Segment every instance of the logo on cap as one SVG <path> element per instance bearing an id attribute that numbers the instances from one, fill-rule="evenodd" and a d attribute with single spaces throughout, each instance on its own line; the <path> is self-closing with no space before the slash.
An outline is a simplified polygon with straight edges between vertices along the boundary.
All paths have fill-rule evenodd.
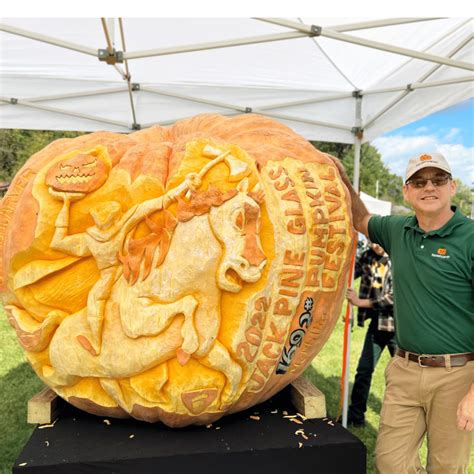
<path id="1" fill-rule="evenodd" d="M 432 156 L 427 154 L 424 154 L 420 156 L 420 161 L 427 161 L 432 160 Z"/>
<path id="2" fill-rule="evenodd" d="M 444 255 L 442 256 L 446 255 L 447 251 L 446 248 L 439 248 L 437 251 L 438 255 Z"/>

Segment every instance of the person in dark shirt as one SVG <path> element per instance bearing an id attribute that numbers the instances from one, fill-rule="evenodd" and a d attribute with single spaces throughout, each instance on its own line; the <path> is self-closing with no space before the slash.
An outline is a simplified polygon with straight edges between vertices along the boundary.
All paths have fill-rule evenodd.
<path id="1" fill-rule="evenodd" d="M 393 302 L 391 264 L 388 256 L 380 245 L 370 242 L 369 248 L 362 253 L 356 261 L 355 270 L 355 278 L 361 278 L 359 295 L 352 289 L 348 289 L 347 296 L 350 303 L 358 307 L 357 326 L 364 327 L 365 320 L 370 320 L 356 374 L 351 396 L 351 402 L 348 413 L 348 424 L 360 427 L 365 426 L 365 415 L 372 377 L 373 373 L 383 351 L 387 347 L 392 357 L 395 353 L 396 347 L 393 311 Z"/>

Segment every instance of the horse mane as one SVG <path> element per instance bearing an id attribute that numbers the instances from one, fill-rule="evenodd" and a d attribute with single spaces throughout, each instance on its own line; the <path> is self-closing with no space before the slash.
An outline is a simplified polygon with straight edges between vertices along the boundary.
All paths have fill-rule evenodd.
<path id="1" fill-rule="evenodd" d="M 191 193 L 191 197 L 188 202 L 178 197 L 178 206 L 177 217 L 178 221 L 183 222 L 190 221 L 193 217 L 203 215 L 209 212 L 212 206 L 217 207 L 233 197 L 238 193 L 237 189 L 232 189 L 226 192 L 222 192 L 211 184 L 207 191 L 195 191 Z"/>
<path id="2" fill-rule="evenodd" d="M 123 266 L 123 275 L 130 286 L 137 282 L 142 264 L 144 269 L 142 280 L 144 281 L 149 275 L 152 269 L 152 263 L 157 250 L 159 253 L 156 268 L 162 264 L 168 252 L 173 234 L 178 222 L 185 222 L 190 220 L 194 217 L 208 213 L 211 208 L 219 206 L 236 195 L 238 191 L 234 189 L 224 192 L 211 185 L 207 191 L 195 191 L 191 193 L 191 197 L 189 201 L 178 198 L 177 218 L 167 210 L 160 212 L 156 218 L 152 219 L 147 216 L 144 220 L 151 232 L 143 238 L 137 239 L 132 238 L 127 241 L 125 254 L 119 253 L 118 258 Z"/>
<path id="3" fill-rule="evenodd" d="M 126 245 L 126 254 L 119 253 L 118 258 L 121 262 L 123 266 L 123 275 L 129 285 L 135 284 L 138 279 L 142 262 L 144 262 L 144 271 L 142 280 L 145 280 L 151 272 L 153 259 L 158 248 L 159 256 L 156 265 L 157 267 L 162 264 L 168 252 L 174 230 L 177 224 L 177 221 L 173 214 L 165 210 L 158 214 L 157 219 L 152 219 L 146 215 L 145 221 L 151 233 L 140 239 L 129 239 Z"/>

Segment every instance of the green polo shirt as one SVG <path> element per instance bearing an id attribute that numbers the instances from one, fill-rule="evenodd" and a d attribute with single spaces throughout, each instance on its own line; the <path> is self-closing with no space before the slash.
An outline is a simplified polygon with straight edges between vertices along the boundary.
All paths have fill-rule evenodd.
<path id="1" fill-rule="evenodd" d="M 381 245 L 388 253 L 392 262 L 392 269 L 397 342 L 401 349 L 421 354 L 443 354 L 467 352 L 474 352 L 474 279 L 473 275 L 474 251 L 474 222 L 463 215 L 453 206 L 454 216 L 440 229 L 427 232 L 420 230 L 416 216 L 372 216 L 369 221 L 369 236 L 372 241 Z"/>

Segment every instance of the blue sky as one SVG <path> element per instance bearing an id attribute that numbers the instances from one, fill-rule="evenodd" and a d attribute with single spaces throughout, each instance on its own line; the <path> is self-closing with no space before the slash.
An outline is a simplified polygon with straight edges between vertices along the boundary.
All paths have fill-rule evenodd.
<path id="1" fill-rule="evenodd" d="M 389 167 L 391 171 L 403 177 L 408 159 L 418 153 L 434 151 L 441 152 L 448 160 L 452 168 L 453 176 L 461 179 L 463 183 L 471 187 L 474 187 L 474 98 L 466 101 L 389 132 L 371 142 L 379 151 L 385 164 Z"/>

